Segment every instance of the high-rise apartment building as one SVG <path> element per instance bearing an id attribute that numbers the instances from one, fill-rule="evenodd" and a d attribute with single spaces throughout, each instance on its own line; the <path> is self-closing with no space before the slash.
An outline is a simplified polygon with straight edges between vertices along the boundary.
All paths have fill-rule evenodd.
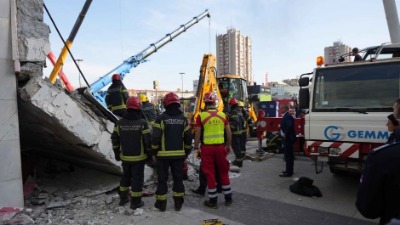
<path id="1" fill-rule="evenodd" d="M 217 69 L 218 76 L 223 75 L 231 74 L 240 76 L 247 80 L 248 84 L 253 84 L 252 63 L 252 42 L 250 37 L 241 34 L 239 30 L 232 28 L 228 29 L 226 34 L 217 35 L 216 40 Z"/>
<path id="2" fill-rule="evenodd" d="M 344 44 L 340 41 L 335 41 L 337 42 L 333 42 L 333 46 L 325 47 L 324 50 L 324 54 L 325 64 L 331 64 L 338 63 L 338 60 L 341 55 L 351 52 L 351 47 L 348 46 Z M 349 62 L 351 61 L 351 57 L 349 56 L 344 57 L 345 61 L 343 62 Z"/>

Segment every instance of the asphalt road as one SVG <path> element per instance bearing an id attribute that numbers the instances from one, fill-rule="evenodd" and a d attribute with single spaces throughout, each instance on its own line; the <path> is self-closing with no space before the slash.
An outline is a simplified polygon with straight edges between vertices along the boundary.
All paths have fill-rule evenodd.
<path id="1" fill-rule="evenodd" d="M 359 175 L 338 176 L 330 173 L 329 168 L 325 164 L 322 173 L 316 174 L 313 162 L 307 157 L 301 154 L 296 155 L 294 176 L 291 178 L 282 178 L 278 176 L 284 168 L 283 154 L 276 154 L 272 157 L 260 162 L 245 160 L 244 165 L 241 170 L 240 175 L 231 179 L 234 203 L 230 208 L 223 205 L 223 195 L 219 195 L 219 207 L 217 210 L 205 208 L 202 204 L 207 197 L 200 197 L 188 194 L 185 205 L 191 207 L 243 224 L 341 224 L 377 224 L 379 220 L 369 220 L 362 217 L 358 212 L 355 206 L 356 195 L 359 182 Z M 289 185 L 293 184 L 297 178 L 303 176 L 314 180 L 313 184 L 321 190 L 323 196 L 318 198 L 298 195 L 290 192 Z M 248 152 L 255 152 L 257 145 L 257 140 L 252 140 L 248 142 Z M 228 158 L 233 159 L 233 154 L 231 153 Z"/>

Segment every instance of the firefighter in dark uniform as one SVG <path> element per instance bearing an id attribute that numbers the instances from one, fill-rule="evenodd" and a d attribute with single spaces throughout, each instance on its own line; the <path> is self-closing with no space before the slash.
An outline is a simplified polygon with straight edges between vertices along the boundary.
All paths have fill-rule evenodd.
<path id="1" fill-rule="evenodd" d="M 229 124 L 232 134 L 232 147 L 235 155 L 235 159 L 232 164 L 241 167 L 243 166 L 243 162 L 244 156 L 242 153 L 242 146 L 243 148 L 242 139 L 242 135 L 244 128 L 245 123 L 242 112 L 240 110 L 239 112 L 238 102 L 236 98 L 231 98 L 229 101 L 230 111 L 228 119 L 229 120 Z"/>
<path id="2" fill-rule="evenodd" d="M 221 181 L 222 189 L 225 199 L 225 205 L 229 206 L 233 203 L 229 175 L 229 163 L 226 157 L 229 153 L 231 148 L 231 138 L 232 134 L 230 128 L 228 120 L 225 113 L 216 111 L 216 94 L 213 92 L 208 92 L 204 94 L 204 100 L 206 108 L 196 119 L 194 147 L 197 151 L 199 149 L 199 145 L 201 140 L 201 169 L 207 177 L 208 194 L 209 200 L 204 201 L 204 205 L 210 208 L 216 209 L 218 208 L 217 203 L 218 198 L 216 185 L 215 168 L 216 166 L 218 169 Z"/>
<path id="3" fill-rule="evenodd" d="M 111 137 L 112 141 L 113 149 L 116 161 L 122 161 L 122 165 L 123 173 L 120 182 L 119 192 L 120 200 L 119 205 L 123 205 L 129 201 L 129 187 L 131 187 L 131 203 L 130 208 L 134 209 L 142 207 L 144 204 L 141 199 L 142 195 L 142 189 L 144 181 L 144 169 L 146 161 L 151 155 L 151 134 L 147 122 L 142 117 L 140 110 L 141 104 L 138 97 L 130 97 L 126 103 L 127 113 L 116 123 Z"/>
<path id="4" fill-rule="evenodd" d="M 158 115 L 154 105 L 151 103 L 149 101 L 146 95 L 144 94 L 140 94 L 139 97 L 142 103 L 142 111 L 146 120 L 147 120 L 150 126 L 152 126 Z"/>
<path id="5" fill-rule="evenodd" d="M 162 211 L 166 211 L 168 186 L 167 185 L 169 171 L 170 167 L 173 180 L 173 197 L 176 211 L 180 211 L 184 200 L 185 188 L 183 182 L 183 178 L 184 162 L 191 151 L 192 147 L 192 141 L 193 137 L 189 123 L 180 108 L 180 100 L 177 94 L 171 92 L 167 94 L 164 99 L 164 106 L 166 109 L 156 120 L 153 126 L 152 139 L 152 150 L 157 162 L 157 168 L 158 182 L 157 186 L 155 207 Z"/>
<path id="6" fill-rule="evenodd" d="M 112 83 L 108 89 L 107 92 L 105 99 L 106 104 L 108 109 L 116 115 L 120 117 L 122 117 L 126 112 L 126 104 L 127 100 L 129 97 L 129 93 L 122 82 L 119 74 L 114 74 L 112 77 Z"/>
<path id="7" fill-rule="evenodd" d="M 242 101 L 238 101 L 238 108 L 240 113 L 241 111 L 244 121 L 243 128 L 241 138 L 241 155 L 242 159 L 244 159 L 246 154 L 247 133 L 247 128 L 252 122 L 250 117 L 248 113 L 244 108 L 244 104 Z"/>
<path id="8" fill-rule="evenodd" d="M 377 148 L 370 152 L 364 165 L 360 185 L 358 191 L 356 203 L 357 208 L 361 214 L 367 218 L 372 219 L 380 218 L 380 225 L 386 224 L 393 218 L 400 219 L 400 143 L 396 143 L 394 144 L 387 144 Z"/>

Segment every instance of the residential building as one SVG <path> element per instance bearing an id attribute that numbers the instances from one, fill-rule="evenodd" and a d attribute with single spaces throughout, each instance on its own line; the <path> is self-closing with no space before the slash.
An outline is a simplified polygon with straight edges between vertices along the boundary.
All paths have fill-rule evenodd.
<path id="1" fill-rule="evenodd" d="M 335 41 L 337 42 L 333 42 L 333 46 L 329 46 L 324 48 L 324 54 L 325 64 L 334 64 L 339 62 L 338 60 L 340 56 L 348 53 L 351 52 L 351 47 L 344 44 L 340 41 Z M 344 58 L 344 62 L 351 62 L 351 56 L 347 56 L 345 57 Z"/>
<path id="2" fill-rule="evenodd" d="M 252 43 L 251 38 L 240 33 L 239 29 L 229 28 L 226 34 L 218 35 L 217 34 L 216 41 L 217 71 L 217 76 L 231 74 L 240 76 L 247 80 L 248 84 L 253 84 L 252 61 Z"/>

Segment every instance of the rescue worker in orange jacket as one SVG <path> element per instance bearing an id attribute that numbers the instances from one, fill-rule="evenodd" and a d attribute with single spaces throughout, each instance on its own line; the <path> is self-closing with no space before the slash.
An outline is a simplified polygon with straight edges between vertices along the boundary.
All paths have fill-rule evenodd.
<path id="1" fill-rule="evenodd" d="M 212 92 L 209 92 L 204 95 L 204 100 L 206 107 L 205 111 L 200 113 L 196 119 L 194 148 L 199 150 L 200 139 L 201 141 L 201 170 L 205 173 L 207 180 L 208 192 L 209 200 L 204 201 L 204 205 L 211 208 L 216 209 L 218 208 L 217 203 L 218 198 L 216 184 L 215 171 L 215 167 L 218 168 L 221 180 L 222 190 L 224 194 L 226 206 L 230 206 L 233 202 L 229 176 L 229 163 L 226 157 L 229 154 L 231 146 L 231 132 L 228 120 L 225 113 L 217 111 L 215 104 L 216 104 L 216 94 Z"/>
<path id="2" fill-rule="evenodd" d="M 242 134 L 244 129 L 245 131 L 245 121 L 242 113 L 239 109 L 238 104 L 239 103 L 236 98 L 231 98 L 229 102 L 230 110 L 229 116 L 228 117 L 229 125 L 231 129 L 232 135 L 232 147 L 235 155 L 235 159 L 232 164 L 241 167 L 243 166 L 244 154 L 242 154 L 243 141 Z"/>
<path id="3" fill-rule="evenodd" d="M 120 182 L 119 192 L 120 200 L 119 205 L 123 205 L 129 201 L 129 187 L 131 187 L 131 203 L 130 208 L 134 209 L 142 207 L 144 204 L 141 199 L 142 195 L 142 189 L 144 181 L 144 169 L 146 161 L 151 154 L 151 136 L 147 121 L 144 120 L 140 111 L 141 105 L 140 101 L 138 97 L 130 97 L 126 103 L 127 113 L 116 123 L 111 137 L 112 141 L 113 149 L 116 161 L 122 161 L 122 165 L 123 173 Z"/>
<path id="4" fill-rule="evenodd" d="M 184 162 L 192 149 L 192 143 L 193 137 L 188 120 L 180 109 L 180 100 L 177 94 L 171 92 L 167 94 L 164 99 L 165 112 L 158 116 L 153 126 L 152 139 L 152 150 L 157 162 L 157 168 L 158 182 L 157 186 L 155 207 L 162 211 L 166 211 L 168 186 L 167 185 L 169 170 L 170 168 L 173 179 L 173 197 L 176 211 L 180 211 L 184 200 L 185 188 L 183 182 L 183 178 Z"/>
<path id="5" fill-rule="evenodd" d="M 126 112 L 126 104 L 127 100 L 129 97 L 129 93 L 123 83 L 119 74 L 114 74 L 112 77 L 112 83 L 108 89 L 107 92 L 105 99 L 106 104 L 108 109 L 116 115 L 120 117 L 122 117 Z"/>

